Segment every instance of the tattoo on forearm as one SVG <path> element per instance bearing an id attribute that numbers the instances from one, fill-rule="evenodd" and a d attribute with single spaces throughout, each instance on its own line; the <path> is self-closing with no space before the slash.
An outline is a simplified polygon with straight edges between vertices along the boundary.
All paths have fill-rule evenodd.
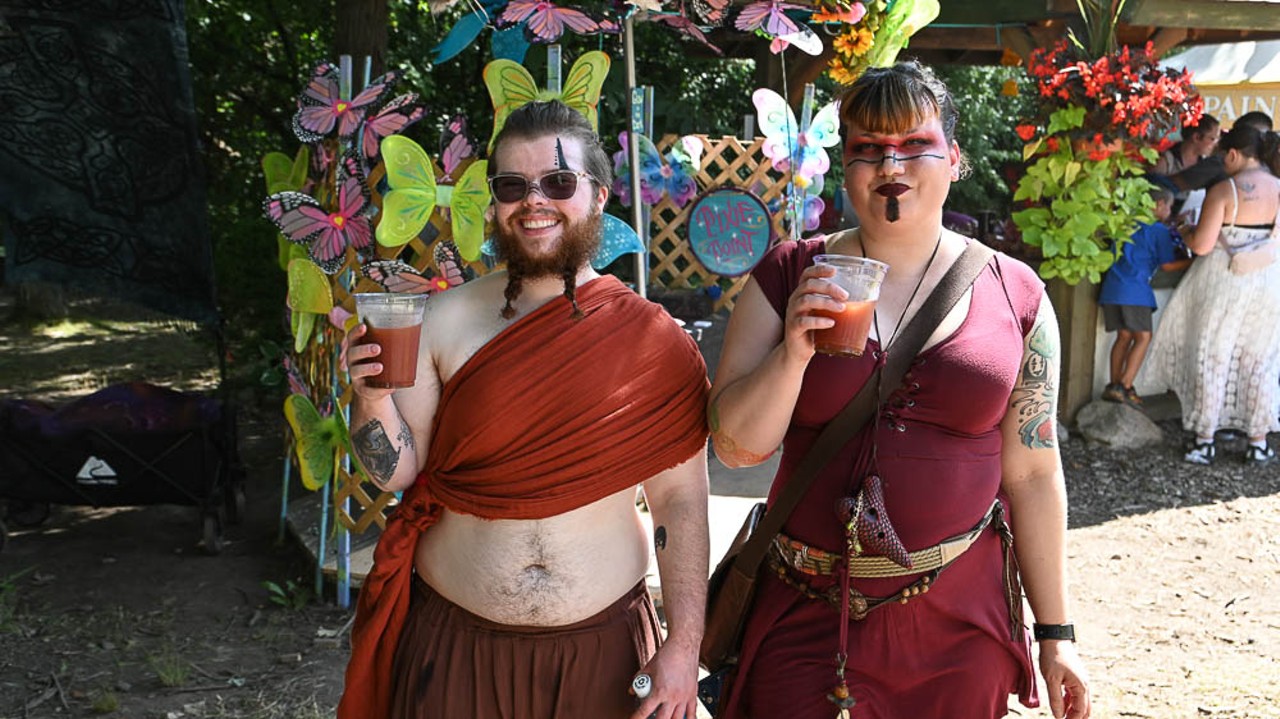
<path id="1" fill-rule="evenodd" d="M 400 451 L 391 441 L 379 420 L 374 419 L 359 428 L 352 435 L 353 448 L 362 465 L 374 482 L 380 486 L 385 486 L 394 474 L 399 460 Z M 402 424 L 402 434 L 407 428 Z"/>
<path id="2" fill-rule="evenodd" d="M 719 415 L 717 398 L 708 409 L 708 424 L 716 450 L 717 454 L 723 458 L 729 458 L 739 463 L 752 465 L 762 463 L 768 459 L 775 453 L 776 449 L 764 454 L 757 453 L 740 447 L 732 437 L 722 430 Z"/>
<path id="3" fill-rule="evenodd" d="M 665 549 L 667 542 L 667 531 L 664 526 L 658 526 L 654 532 L 654 543 L 656 551 Z"/>
<path id="4" fill-rule="evenodd" d="M 1054 447 L 1056 443 L 1055 419 L 1053 413 L 1057 392 L 1056 379 L 1052 370 L 1055 364 L 1056 347 L 1050 340 L 1046 326 L 1038 320 L 1032 330 L 1027 352 L 1021 372 L 1021 381 L 1012 392 L 1012 405 L 1017 413 L 1017 429 L 1023 445 L 1033 449 Z"/>

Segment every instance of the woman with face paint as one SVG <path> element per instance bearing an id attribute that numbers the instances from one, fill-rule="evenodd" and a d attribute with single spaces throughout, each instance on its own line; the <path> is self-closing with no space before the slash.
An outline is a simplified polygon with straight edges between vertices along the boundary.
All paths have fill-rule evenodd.
<path id="1" fill-rule="evenodd" d="M 1012 693 L 1031 708 L 1041 703 L 1032 657 L 1033 637 L 1052 715 L 1080 719 L 1090 716 L 1088 681 L 1075 647 L 1067 589 L 1065 487 L 1057 443 L 1058 327 L 1041 283 L 1030 267 L 996 253 L 915 355 L 900 385 L 872 384 L 880 409 L 817 475 L 770 549 L 746 627 L 738 668 L 724 691 L 721 717 L 983 718 L 1005 716 Z M 845 191 L 862 224 L 853 230 L 775 246 L 757 268 L 736 301 L 710 397 L 708 417 L 716 453 L 727 466 L 759 465 L 780 448 L 783 452 L 769 500 L 774 502 L 822 430 L 894 354 L 895 342 L 972 240 L 943 229 L 942 214 L 948 191 L 966 167 L 954 135 L 958 114 L 948 90 L 926 67 L 910 62 L 869 70 L 840 96 Z M 831 279 L 833 270 L 813 265 L 816 254 L 859 255 L 889 264 L 866 349 L 861 356 L 831 356 L 815 352 L 814 331 L 831 327 L 847 296 Z M 1034 616 L 1034 631 L 1027 632 L 1023 617 L 1022 587 Z"/>

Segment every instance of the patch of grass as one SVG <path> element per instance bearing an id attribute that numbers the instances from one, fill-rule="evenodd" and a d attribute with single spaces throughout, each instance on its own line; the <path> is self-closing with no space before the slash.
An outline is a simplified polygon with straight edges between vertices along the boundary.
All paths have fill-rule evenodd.
<path id="1" fill-rule="evenodd" d="M 174 653 L 166 652 L 164 654 L 148 656 L 148 664 L 163 687 L 173 688 L 183 686 L 188 680 L 190 676 L 190 666 L 183 658 Z"/>
<path id="2" fill-rule="evenodd" d="M 118 696 L 113 691 L 105 690 L 100 692 L 94 697 L 91 705 L 91 709 L 94 713 L 101 714 L 107 714 L 115 712 L 120 709 L 120 701 Z"/>
<path id="3" fill-rule="evenodd" d="M 36 568 L 31 566 L 0 578 L 0 634 L 10 634 L 19 632 L 22 628 L 16 621 L 18 613 L 18 590 L 17 581 Z"/>

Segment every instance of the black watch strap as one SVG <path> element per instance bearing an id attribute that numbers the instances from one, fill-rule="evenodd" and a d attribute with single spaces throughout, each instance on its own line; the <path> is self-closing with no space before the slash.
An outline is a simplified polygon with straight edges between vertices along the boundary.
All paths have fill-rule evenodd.
<path id="1" fill-rule="evenodd" d="M 1063 640 L 1075 642 L 1076 638 L 1073 624 L 1043 624 L 1035 623 L 1033 626 L 1033 635 L 1035 640 Z"/>

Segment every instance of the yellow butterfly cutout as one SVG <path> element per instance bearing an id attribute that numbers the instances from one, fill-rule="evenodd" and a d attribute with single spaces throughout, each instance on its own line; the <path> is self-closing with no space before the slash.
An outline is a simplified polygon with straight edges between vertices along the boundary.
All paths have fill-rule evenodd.
<path id="1" fill-rule="evenodd" d="M 508 59 L 496 59 L 486 65 L 483 74 L 495 111 L 494 131 L 489 144 L 491 150 L 493 141 L 512 111 L 531 102 L 558 99 L 586 117 L 598 132 L 598 105 L 603 85 L 611 64 L 609 56 L 602 51 L 591 51 L 580 56 L 570 69 L 560 93 L 540 89 L 532 75 L 521 65 Z"/>
<path id="2" fill-rule="evenodd" d="M 411 139 L 393 135 L 382 139 L 381 148 L 389 190 L 383 197 L 382 215 L 376 230 L 377 241 L 384 246 L 399 247 L 409 242 L 422 231 L 437 206 L 449 208 L 452 237 L 463 256 L 470 261 L 478 260 L 485 229 L 484 213 L 490 203 L 490 193 L 487 181 L 487 161 L 472 162 L 455 186 L 437 185 L 434 166 L 424 149 Z"/>

